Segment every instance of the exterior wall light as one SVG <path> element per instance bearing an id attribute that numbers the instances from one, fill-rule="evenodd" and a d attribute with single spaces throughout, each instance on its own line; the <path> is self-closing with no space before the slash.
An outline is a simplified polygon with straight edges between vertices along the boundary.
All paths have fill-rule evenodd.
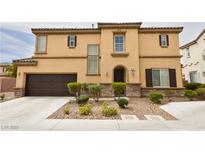
<path id="1" fill-rule="evenodd" d="M 106 77 L 108 77 L 108 72 L 106 72 Z"/>
<path id="2" fill-rule="evenodd" d="M 133 77 L 135 74 L 135 69 L 131 69 L 130 71 L 132 74 Z"/>

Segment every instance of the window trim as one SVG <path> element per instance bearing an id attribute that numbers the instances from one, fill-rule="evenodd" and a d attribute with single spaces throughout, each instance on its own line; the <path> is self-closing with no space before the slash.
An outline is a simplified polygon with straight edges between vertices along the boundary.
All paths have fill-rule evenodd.
<path id="1" fill-rule="evenodd" d="M 90 76 L 100 76 L 100 45 L 98 44 L 87 44 L 87 74 L 85 75 Z M 89 63 L 89 59 L 88 61 L 89 57 L 90 56 L 98 57 L 98 73 L 89 73 L 88 71 L 89 67 L 88 69 Z M 89 46 L 91 46 L 92 45 L 96 45 L 98 48 L 98 55 L 89 55 L 89 50 L 88 52 Z"/>
<path id="2" fill-rule="evenodd" d="M 170 79 L 169 68 L 152 68 L 152 87 L 155 88 L 170 88 Z M 168 86 L 161 86 L 161 77 L 160 79 L 160 86 L 154 86 L 153 83 L 153 70 L 159 70 L 161 73 L 161 70 L 167 70 L 168 72 L 168 83 L 169 81 Z M 161 74 L 159 75 L 161 76 Z"/>
<path id="3" fill-rule="evenodd" d="M 160 46 L 163 48 L 167 48 L 169 45 L 169 35 L 167 34 L 160 34 L 160 38 L 159 36 L 160 42 Z M 162 42 L 162 36 L 166 36 L 166 45 L 163 45 Z"/>
<path id="4" fill-rule="evenodd" d="M 113 48 L 114 54 L 122 54 L 126 53 L 125 42 L 125 33 L 114 33 L 113 36 Z M 123 36 L 123 50 L 122 51 L 118 51 L 116 50 L 115 41 L 115 36 Z"/>
<path id="5" fill-rule="evenodd" d="M 36 35 L 36 37 L 35 42 L 36 40 L 35 45 L 35 54 L 47 54 L 47 48 L 48 36 L 47 35 L 39 34 L 41 35 Z M 42 36 L 45 36 L 46 38 L 46 43 L 45 52 L 38 51 L 38 38 Z"/>
<path id="6" fill-rule="evenodd" d="M 69 48 L 75 48 L 76 46 L 76 35 L 69 35 Z M 74 37 L 74 44 L 75 45 L 71 46 L 71 38 Z"/>

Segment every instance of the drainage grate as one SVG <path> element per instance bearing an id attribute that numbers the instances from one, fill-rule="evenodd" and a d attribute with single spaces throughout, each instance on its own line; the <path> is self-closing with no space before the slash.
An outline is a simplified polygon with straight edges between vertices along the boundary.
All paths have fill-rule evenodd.
<path id="1" fill-rule="evenodd" d="M 139 120 L 136 115 L 121 115 L 121 119 L 124 120 Z"/>
<path id="2" fill-rule="evenodd" d="M 143 115 L 145 116 L 147 120 L 152 120 L 159 121 L 164 120 L 162 121 L 166 120 L 162 117 L 158 115 Z"/>

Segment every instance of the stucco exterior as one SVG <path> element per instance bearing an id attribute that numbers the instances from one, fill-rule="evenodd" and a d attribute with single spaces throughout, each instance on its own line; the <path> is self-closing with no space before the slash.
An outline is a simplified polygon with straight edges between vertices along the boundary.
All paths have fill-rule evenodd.
<path id="1" fill-rule="evenodd" d="M 190 79 L 190 73 L 192 72 L 196 72 L 196 81 L 194 82 L 205 83 L 205 29 L 204 29 L 197 38 L 197 39 L 187 44 L 182 46 L 181 49 L 182 55 L 183 55 L 182 59 L 183 65 L 183 72 L 185 76 L 185 80 L 189 82 L 191 82 Z M 189 51 L 190 55 L 188 55 L 188 53 Z"/>
<path id="2" fill-rule="evenodd" d="M 138 84 L 142 87 L 146 88 L 145 69 L 150 68 L 172 68 L 176 69 L 176 74 L 177 88 L 182 88 L 182 74 L 180 62 L 179 43 L 178 35 L 182 30 L 182 28 L 140 28 L 140 23 L 134 24 L 116 24 L 109 23 L 100 25 L 97 29 L 80 30 L 72 29 L 61 30 L 35 29 L 32 32 L 38 36 L 43 34 L 47 36 L 46 54 L 40 54 L 35 51 L 32 60 L 38 61 L 36 65 L 33 65 L 17 63 L 18 67 L 16 88 L 25 88 L 26 74 L 54 74 L 77 73 L 77 81 L 84 83 L 92 83 L 111 84 L 113 81 L 113 72 L 115 67 L 122 66 L 126 69 L 125 76 L 125 81 L 129 84 Z M 99 75 L 87 75 L 87 48 L 88 44 L 98 44 L 100 53 L 99 64 Z M 123 54 L 114 54 L 114 43 L 113 34 L 123 33 L 125 37 L 125 50 Z M 169 46 L 165 49 L 159 45 L 159 35 L 164 33 L 169 35 Z M 75 34 L 77 37 L 77 44 L 76 48 L 69 48 L 67 45 L 67 38 L 69 34 Z"/>

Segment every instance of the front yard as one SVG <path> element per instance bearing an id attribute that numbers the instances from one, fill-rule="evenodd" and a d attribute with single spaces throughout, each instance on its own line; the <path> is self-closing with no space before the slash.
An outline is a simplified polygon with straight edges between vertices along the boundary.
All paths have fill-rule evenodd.
<path id="1" fill-rule="evenodd" d="M 176 118 L 171 115 L 160 108 L 160 105 L 166 104 L 169 103 L 169 99 L 164 99 L 161 104 L 153 104 L 149 99 L 150 98 L 131 98 L 127 107 L 125 108 L 120 108 L 117 103 L 117 102 L 113 100 L 102 101 L 98 102 L 90 101 L 88 102 L 93 105 L 92 111 L 90 114 L 86 115 L 80 115 L 79 110 L 79 105 L 74 101 L 69 102 L 63 106 L 58 110 L 47 118 L 51 119 L 103 119 L 121 119 L 121 115 L 136 115 L 138 119 L 142 120 L 146 120 L 145 114 L 146 115 L 158 115 L 167 120 L 176 120 Z M 117 109 L 118 114 L 117 115 L 108 117 L 103 115 L 101 111 L 101 106 L 103 102 L 107 102 L 110 107 L 115 107 L 113 108 Z M 187 99 L 182 97 L 174 97 L 173 96 L 172 101 L 187 101 Z M 69 109 L 69 114 L 66 114 L 64 111 L 65 107 Z"/>

